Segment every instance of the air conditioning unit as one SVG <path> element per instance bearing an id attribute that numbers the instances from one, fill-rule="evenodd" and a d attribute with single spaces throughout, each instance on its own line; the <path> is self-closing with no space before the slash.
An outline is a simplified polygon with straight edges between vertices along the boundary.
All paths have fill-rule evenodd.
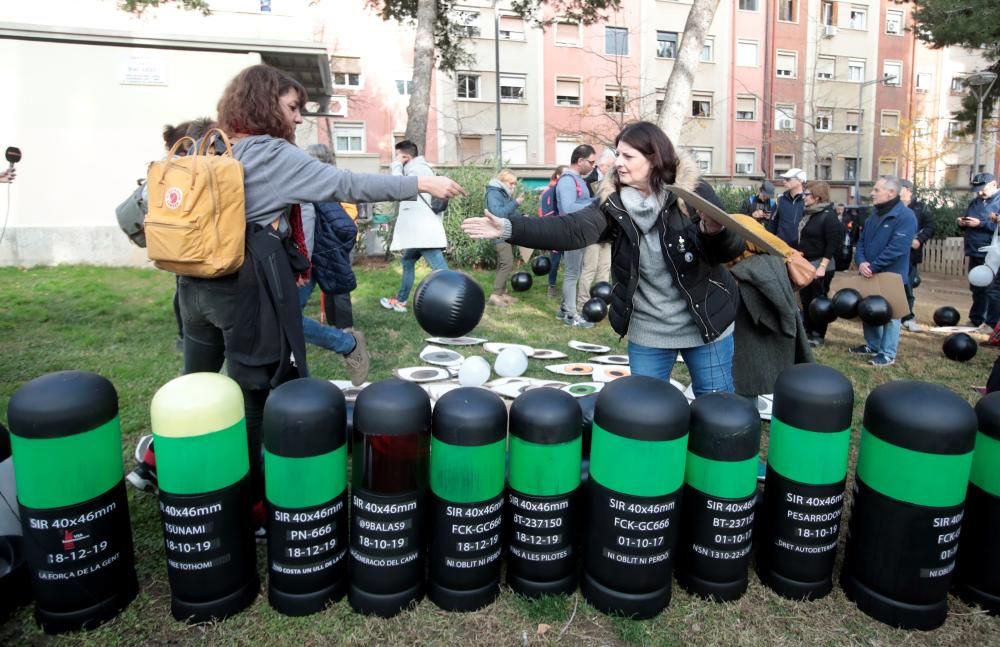
<path id="1" fill-rule="evenodd" d="M 753 163 L 737 163 L 735 166 L 735 170 L 736 174 L 740 174 L 749 175 L 753 174 Z"/>
<path id="2" fill-rule="evenodd" d="M 329 108 L 329 113 L 334 116 L 339 117 L 348 117 L 348 99 L 346 95 L 333 95 L 330 97 Z"/>
<path id="3" fill-rule="evenodd" d="M 824 26 L 823 36 L 826 38 L 830 38 L 834 37 L 837 33 L 837 27 L 833 25 L 828 24 Z"/>
<path id="4" fill-rule="evenodd" d="M 778 125 L 778 130 L 793 130 L 794 128 L 793 119 L 785 117 L 779 120 Z"/>

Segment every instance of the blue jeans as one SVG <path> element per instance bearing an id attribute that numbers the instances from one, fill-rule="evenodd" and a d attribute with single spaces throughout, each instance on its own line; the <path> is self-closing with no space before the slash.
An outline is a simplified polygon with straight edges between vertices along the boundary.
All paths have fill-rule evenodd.
<path id="1" fill-rule="evenodd" d="M 405 303 L 408 299 L 414 282 L 416 261 L 422 256 L 433 270 L 449 269 L 441 249 L 431 249 L 415 248 L 404 250 L 401 258 L 402 268 L 402 278 L 400 290 L 396 297 L 398 302 Z"/>
<path id="2" fill-rule="evenodd" d="M 554 288 L 556 285 L 558 272 L 563 253 L 559 251 L 554 251 L 550 253 L 551 267 L 548 276 L 548 286 Z"/>
<path id="3" fill-rule="evenodd" d="M 631 374 L 648 376 L 669 380 L 678 352 L 682 355 L 691 376 L 693 392 L 696 396 L 712 392 L 735 392 L 732 374 L 732 365 L 734 350 L 733 334 L 714 342 L 691 348 L 681 349 L 663 349 L 648 347 L 628 341 L 628 352 Z"/>
<path id="4" fill-rule="evenodd" d="M 901 319 L 893 319 L 889 323 L 882 326 L 872 326 L 867 324 L 863 324 L 863 334 L 867 345 L 878 354 L 881 354 L 893 361 L 896 357 L 899 340 L 901 324 Z"/>
<path id="5" fill-rule="evenodd" d="M 313 319 L 303 316 L 303 329 L 306 343 L 312 344 L 339 354 L 347 355 L 356 347 L 356 340 L 352 334 L 334 327 L 322 324 Z M 299 298 L 300 308 L 304 309 L 316 284 L 316 279 L 312 275 L 308 283 L 299 288 Z"/>

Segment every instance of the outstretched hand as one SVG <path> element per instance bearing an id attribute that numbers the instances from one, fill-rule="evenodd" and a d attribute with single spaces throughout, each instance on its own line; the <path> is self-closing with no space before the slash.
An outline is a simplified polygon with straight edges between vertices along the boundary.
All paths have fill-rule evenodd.
<path id="1" fill-rule="evenodd" d="M 16 176 L 16 170 L 12 168 L 8 168 L 0 172 L 0 183 L 9 183 L 13 182 Z"/>
<path id="2" fill-rule="evenodd" d="M 501 236 L 503 228 L 503 220 L 495 216 L 487 210 L 484 210 L 485 217 L 471 217 L 464 220 L 461 224 L 463 232 L 471 238 L 476 239 L 495 239 Z"/>
<path id="3" fill-rule="evenodd" d="M 433 197 L 445 199 L 468 195 L 467 191 L 463 187 L 453 180 L 444 176 L 418 176 L 418 191 L 422 193 L 430 193 Z"/>

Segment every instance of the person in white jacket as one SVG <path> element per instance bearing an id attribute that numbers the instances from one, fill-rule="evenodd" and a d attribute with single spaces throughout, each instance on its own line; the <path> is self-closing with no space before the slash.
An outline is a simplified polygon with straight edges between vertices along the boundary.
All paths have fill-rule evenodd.
<path id="1" fill-rule="evenodd" d="M 420 193 L 415 200 L 400 201 L 390 251 L 402 251 L 402 278 L 399 292 L 394 297 L 382 297 L 379 302 L 384 308 L 400 312 L 406 312 L 406 304 L 414 282 L 416 261 L 422 256 L 433 270 L 449 269 L 442 251 L 448 246 L 442 218 L 431 209 L 431 195 L 426 193 Z M 408 139 L 395 144 L 396 157 L 391 166 L 392 175 L 417 176 L 435 176 L 434 172 L 423 156 L 418 155 L 418 147 Z"/>

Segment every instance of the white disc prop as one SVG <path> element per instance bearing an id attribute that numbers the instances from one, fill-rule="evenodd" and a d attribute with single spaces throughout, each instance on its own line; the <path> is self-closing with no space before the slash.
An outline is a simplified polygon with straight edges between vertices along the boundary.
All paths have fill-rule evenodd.
<path id="1" fill-rule="evenodd" d="M 494 363 L 494 368 L 497 374 L 502 377 L 516 377 L 521 375 L 526 371 L 528 364 L 528 358 L 524 351 L 519 348 L 513 346 L 502 349 L 498 354 Z"/>
<path id="2" fill-rule="evenodd" d="M 471 387 L 475 387 L 482 386 L 490 377 L 491 369 L 488 361 L 480 356 L 470 356 L 464 360 L 458 371 L 458 378 L 460 386 Z"/>

